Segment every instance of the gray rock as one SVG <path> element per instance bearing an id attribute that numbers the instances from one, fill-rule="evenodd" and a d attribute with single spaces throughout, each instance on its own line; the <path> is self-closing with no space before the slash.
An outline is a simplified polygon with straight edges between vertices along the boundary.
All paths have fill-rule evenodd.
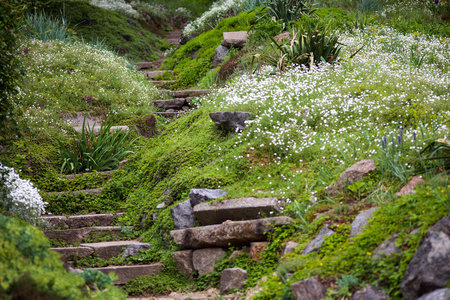
<path id="1" fill-rule="evenodd" d="M 176 244 L 188 249 L 196 249 L 210 247 L 219 247 L 242 246 L 248 245 L 252 242 L 263 241 L 267 241 L 267 233 L 272 231 L 273 227 L 289 224 L 292 220 L 288 217 L 274 217 L 276 218 L 271 218 L 234 222 L 232 221 L 217 225 L 212 225 L 192 228 L 180 229 L 171 231 L 170 233 Z"/>
<path id="2" fill-rule="evenodd" d="M 350 236 L 353 237 L 361 233 L 365 226 L 368 224 L 369 220 L 375 211 L 379 209 L 381 207 L 374 207 L 367 210 L 363 211 L 360 212 L 357 216 L 352 223 L 351 228 Z"/>
<path id="3" fill-rule="evenodd" d="M 156 209 L 159 209 L 157 210 L 165 208 L 165 206 L 166 206 L 164 202 L 161 203 L 156 206 Z"/>
<path id="4" fill-rule="evenodd" d="M 244 286 L 247 280 L 247 271 L 244 270 L 240 268 L 230 268 L 222 271 L 221 273 L 220 286 L 220 290 L 222 294 L 226 294 L 232 291 L 233 288 L 239 290 L 241 290 Z"/>
<path id="5" fill-rule="evenodd" d="M 182 34 L 179 40 L 180 45 L 184 45 L 185 44 L 189 41 L 195 37 L 195 35 L 186 36 L 183 34 Z"/>
<path id="6" fill-rule="evenodd" d="M 175 207 L 171 209 L 171 213 L 174 223 L 175 228 L 179 229 L 180 228 L 190 228 L 194 226 L 194 217 L 192 208 L 190 200 L 185 200 L 179 204 Z"/>
<path id="7" fill-rule="evenodd" d="M 222 256 L 226 254 L 226 251 L 221 248 L 207 248 L 203 249 L 193 250 L 193 266 L 196 271 L 197 269 L 199 276 L 207 273 L 213 272 L 215 263 L 219 261 Z"/>
<path id="8" fill-rule="evenodd" d="M 130 245 L 128 245 L 128 246 L 122 254 L 122 258 L 124 258 L 127 256 L 133 256 L 139 254 L 141 250 L 144 251 L 145 251 L 151 248 L 152 247 L 150 244 L 146 243 L 134 243 Z"/>
<path id="9" fill-rule="evenodd" d="M 406 185 L 401 188 L 396 194 L 397 195 L 404 195 L 411 194 L 416 192 L 415 190 L 418 185 L 423 184 L 426 182 L 421 178 L 419 176 L 415 176 L 410 180 L 408 181 Z"/>
<path id="10" fill-rule="evenodd" d="M 441 288 L 443 289 L 438 289 L 424 295 L 417 299 L 420 300 L 446 300 L 450 299 L 450 289 L 448 288 Z"/>
<path id="11" fill-rule="evenodd" d="M 429 229 L 422 243 L 418 248 L 407 268 L 402 280 L 401 287 L 403 297 L 407 300 L 417 299 L 421 296 L 438 289 L 446 287 L 449 281 L 450 275 L 450 216 L 446 216 L 439 221 Z"/>
<path id="12" fill-rule="evenodd" d="M 291 287 L 292 292 L 297 300 L 323 300 L 326 294 L 326 290 L 324 286 L 320 282 L 317 277 L 312 277 L 292 284 Z"/>
<path id="13" fill-rule="evenodd" d="M 223 33 L 223 37 L 222 46 L 229 47 L 233 46 L 234 47 L 243 47 L 248 39 L 248 35 L 246 31 L 239 31 L 235 32 L 225 32 Z"/>
<path id="14" fill-rule="evenodd" d="M 243 248 L 245 249 L 235 250 L 234 250 L 230 256 L 230 260 L 234 260 L 235 259 L 239 256 L 243 254 L 249 254 L 250 252 L 250 248 L 248 247 Z"/>
<path id="15" fill-rule="evenodd" d="M 223 62 L 228 53 L 228 48 L 224 46 L 220 45 L 216 48 L 213 61 L 213 67 L 216 68 L 219 64 Z"/>
<path id="16" fill-rule="evenodd" d="M 379 245 L 374 251 L 373 257 L 375 258 L 390 257 L 396 254 L 400 253 L 401 249 L 397 246 L 396 247 L 395 243 L 398 237 L 398 234 L 394 234 L 392 237 L 386 240 Z"/>
<path id="17" fill-rule="evenodd" d="M 228 193 L 220 189 L 191 189 L 189 194 L 191 206 L 193 207 L 202 202 L 210 200 L 216 199 L 227 194 Z"/>
<path id="18" fill-rule="evenodd" d="M 302 255 L 306 255 L 319 249 L 323 244 L 326 237 L 331 235 L 335 232 L 327 228 L 327 226 L 325 226 L 319 233 L 314 240 L 309 243 L 306 247 L 302 253 Z"/>
<path id="19" fill-rule="evenodd" d="M 177 267 L 179 271 L 184 277 L 189 279 L 193 279 L 193 278 L 192 274 L 194 270 L 193 261 L 193 250 L 184 250 L 180 251 L 177 251 L 173 253 L 172 252 L 172 257 L 176 262 Z"/>
<path id="20" fill-rule="evenodd" d="M 213 122 L 228 131 L 234 132 L 241 131 L 245 128 L 245 121 L 250 117 L 250 113 L 246 112 L 218 112 L 214 113 L 210 113 L 209 115 Z"/>
<path id="21" fill-rule="evenodd" d="M 290 253 L 294 253 L 295 251 L 295 249 L 298 245 L 298 243 L 290 241 L 288 241 L 283 249 L 281 256 L 281 257 L 285 255 Z"/>
<path id="22" fill-rule="evenodd" d="M 127 22 L 131 25 L 135 27 L 136 27 L 136 25 L 135 21 L 131 20 L 133 19 L 128 19 Z"/>
<path id="23" fill-rule="evenodd" d="M 366 285 L 363 289 L 354 293 L 351 299 L 354 300 L 385 300 L 389 299 L 389 297 L 383 290 L 378 287 L 370 285 Z"/>
<path id="24" fill-rule="evenodd" d="M 279 212 L 278 199 L 276 198 L 260 198 L 248 197 L 244 198 L 230 199 L 213 203 L 200 203 L 193 208 L 193 213 L 202 225 L 206 225 L 219 224 L 225 221 L 230 220 L 236 221 L 256 219 L 262 215 L 268 215 L 272 212 Z"/>
<path id="25" fill-rule="evenodd" d="M 341 173 L 336 183 L 328 190 L 328 194 L 333 196 L 338 194 L 344 190 L 347 186 L 352 184 L 357 181 L 360 180 L 370 173 L 376 170 L 376 163 L 372 160 L 363 160 L 358 162 Z"/>

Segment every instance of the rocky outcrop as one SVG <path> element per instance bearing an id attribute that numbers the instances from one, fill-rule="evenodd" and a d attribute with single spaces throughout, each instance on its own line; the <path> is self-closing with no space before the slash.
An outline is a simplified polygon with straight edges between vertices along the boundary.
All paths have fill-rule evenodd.
<path id="1" fill-rule="evenodd" d="M 362 231 L 368 223 L 374 212 L 380 208 L 378 207 L 374 207 L 367 210 L 362 211 L 358 214 L 354 220 L 351 225 L 351 229 L 350 236 L 353 237 L 357 235 L 362 232 Z"/>
<path id="2" fill-rule="evenodd" d="M 234 289 L 241 290 L 244 286 L 247 280 L 247 272 L 244 270 L 240 268 L 228 268 L 230 269 L 226 269 L 221 272 L 220 285 L 220 290 L 222 294 L 226 294 L 230 292 Z"/>
<path id="3" fill-rule="evenodd" d="M 328 194 L 332 196 L 340 193 L 344 191 L 347 186 L 352 184 L 357 181 L 362 179 L 370 173 L 376 170 L 376 163 L 372 160 L 363 160 L 358 162 L 341 173 L 336 183 L 332 187 L 328 189 Z"/>
<path id="4" fill-rule="evenodd" d="M 301 254 L 306 255 L 317 250 L 323 245 L 325 238 L 334 234 L 334 231 L 330 230 L 326 225 L 319 233 L 314 240 L 309 243 Z"/>
<path id="5" fill-rule="evenodd" d="M 413 300 L 417 299 L 421 296 L 438 289 L 446 287 L 449 282 L 450 276 L 450 216 L 446 216 L 429 229 L 422 242 L 413 257 L 403 277 L 401 288 L 403 297 L 407 300 Z"/>
<path id="6" fill-rule="evenodd" d="M 271 231 L 274 226 L 279 226 L 289 224 L 292 220 L 288 217 L 277 217 L 273 218 L 270 218 L 254 220 L 233 222 L 233 221 L 228 222 L 218 225 L 213 225 L 194 228 L 179 229 L 171 231 L 170 233 L 175 242 L 179 245 L 189 249 L 195 249 L 211 247 L 219 247 L 242 246 L 250 244 L 251 242 L 264 241 L 267 239 L 267 232 Z"/>
<path id="7" fill-rule="evenodd" d="M 322 300 L 325 298 L 326 288 L 322 285 L 317 277 L 312 277 L 292 284 L 291 289 L 293 294 L 297 300 Z"/>
<path id="8" fill-rule="evenodd" d="M 242 131 L 245 127 L 245 122 L 250 118 L 250 113 L 246 112 L 218 112 L 214 113 L 210 113 L 209 115 L 212 121 L 216 124 L 220 126 L 225 130 L 232 132 Z"/>

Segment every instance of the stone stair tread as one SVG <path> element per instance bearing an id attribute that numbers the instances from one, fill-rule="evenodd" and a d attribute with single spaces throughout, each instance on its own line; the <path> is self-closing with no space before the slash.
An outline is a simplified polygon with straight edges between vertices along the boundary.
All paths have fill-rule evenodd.
<path id="1" fill-rule="evenodd" d="M 177 112 L 155 112 L 152 114 L 156 115 L 165 116 L 163 117 L 171 118 L 178 117 L 186 113 L 185 111 L 181 111 Z"/>
<path id="2" fill-rule="evenodd" d="M 163 266 L 162 263 L 153 263 L 155 264 L 139 265 L 113 266 L 104 267 L 96 268 L 92 268 L 90 269 L 98 270 L 108 275 L 110 272 L 114 272 L 117 277 L 118 275 L 118 280 L 115 281 L 114 284 L 124 284 L 129 281 L 139 276 L 148 276 L 157 275 L 161 274 Z"/>
<path id="3" fill-rule="evenodd" d="M 76 174 L 64 175 L 64 177 L 66 180 L 70 180 L 74 179 L 78 177 L 80 177 L 86 174 L 91 174 L 106 175 L 106 176 L 108 179 L 112 177 L 113 176 L 111 176 L 114 171 L 115 170 L 111 170 L 109 171 L 96 172 L 82 173 Z"/>
<path id="4" fill-rule="evenodd" d="M 251 242 L 266 241 L 268 236 L 265 233 L 273 229 L 274 226 L 279 226 L 291 223 L 291 218 L 284 216 L 278 217 L 241 221 L 227 221 L 221 224 L 173 230 L 170 233 L 176 244 L 188 249 L 196 249 L 212 247 L 224 247 L 249 245 Z"/>
<path id="5" fill-rule="evenodd" d="M 157 69 L 162 64 L 163 60 L 164 59 L 158 59 L 158 60 L 150 62 L 137 62 L 133 64 L 137 67 L 137 68 L 142 70 L 143 69 Z"/>
<path id="6" fill-rule="evenodd" d="M 229 199 L 212 203 L 204 202 L 194 206 L 193 211 L 194 216 L 197 218 L 202 225 L 206 225 L 219 224 L 228 220 L 236 221 L 258 219 L 262 214 L 268 215 L 272 212 L 279 212 L 278 199 L 276 198 L 263 198 L 247 197 L 243 198 Z"/>
<path id="7" fill-rule="evenodd" d="M 129 127 L 124 125 L 119 125 L 117 126 L 111 126 L 110 128 L 110 132 L 112 132 L 120 129 L 123 132 L 127 132 L 129 131 Z M 92 127 L 90 127 L 94 132 L 94 134 L 98 134 L 100 130 L 101 126 L 102 125 L 96 125 Z M 73 126 L 74 130 L 78 132 L 82 132 L 82 126 Z"/>
<path id="8" fill-rule="evenodd" d="M 105 259 L 109 259 L 113 257 L 116 257 L 122 253 L 122 249 L 125 248 L 130 245 L 139 242 L 136 240 L 128 240 L 124 241 L 110 241 L 104 242 L 88 243 L 84 243 L 80 244 L 80 247 L 85 247 L 93 249 L 94 252 L 98 254 L 99 257 Z"/>
<path id="9" fill-rule="evenodd" d="M 160 94 L 165 94 L 170 95 L 176 98 L 180 98 L 195 97 L 204 95 L 209 94 L 211 90 L 207 89 L 202 89 L 200 90 L 181 90 L 177 91 L 165 90 L 159 90 Z"/>
<path id="10" fill-rule="evenodd" d="M 152 79 L 154 79 L 156 76 L 165 74 L 166 73 L 173 73 L 173 71 L 171 70 L 158 70 L 160 71 L 155 71 L 145 72 L 141 73 L 146 77 Z"/>
<path id="11" fill-rule="evenodd" d="M 53 227 L 57 227 L 62 228 L 65 226 L 71 229 L 87 227 L 94 225 L 99 226 L 110 226 L 114 220 L 115 217 L 123 215 L 125 213 L 117 213 L 115 214 L 96 214 L 80 215 L 68 216 L 70 217 L 62 216 L 41 216 L 40 219 L 45 222 L 49 225 Z"/>
<path id="12" fill-rule="evenodd" d="M 89 189 L 76 191 L 56 192 L 49 192 L 45 194 L 50 195 L 54 195 L 71 194 L 76 194 L 80 193 L 97 195 L 98 194 L 102 193 L 103 189 L 104 188 L 97 188 L 93 189 Z"/>
<path id="13" fill-rule="evenodd" d="M 75 229 L 51 230 L 44 230 L 44 234 L 50 239 L 58 240 L 62 240 L 68 243 L 72 243 L 79 242 L 86 237 L 92 232 L 100 233 L 105 232 L 110 232 L 116 236 L 121 232 L 121 226 L 93 226 L 91 227 L 86 227 Z M 132 226 L 127 226 L 128 228 L 132 228 Z"/>
<path id="14" fill-rule="evenodd" d="M 158 100 L 153 100 L 152 102 L 155 107 L 162 109 L 181 109 L 186 103 L 186 99 L 184 98 L 175 98 L 177 99 Z"/>
<path id="15" fill-rule="evenodd" d="M 74 257 L 81 258 L 86 257 L 94 253 L 94 249 L 89 247 L 78 246 L 76 247 L 51 247 L 50 250 L 57 252 L 61 255 L 61 261 L 66 262 L 70 260 L 74 259 Z"/>

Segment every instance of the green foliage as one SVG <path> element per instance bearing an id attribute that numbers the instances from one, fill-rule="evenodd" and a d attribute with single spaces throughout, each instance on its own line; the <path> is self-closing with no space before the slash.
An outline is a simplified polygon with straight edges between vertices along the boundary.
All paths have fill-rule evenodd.
<path id="1" fill-rule="evenodd" d="M 68 21 L 62 16 L 54 16 L 48 15 L 43 11 L 39 12 L 35 10 L 34 12 L 26 14 L 25 22 L 31 29 L 26 32 L 25 36 L 30 39 L 37 39 L 45 42 L 54 40 L 58 40 L 69 43 L 74 40 L 74 31 L 68 27 Z"/>
<path id="2" fill-rule="evenodd" d="M 71 142 L 68 147 L 60 141 L 58 141 L 60 146 L 60 154 L 63 160 L 63 164 L 61 168 L 61 173 L 69 173 L 76 174 L 81 172 L 102 171 L 112 170 L 118 168 L 119 164 L 128 154 L 133 152 L 129 150 L 135 141 L 128 142 L 129 131 L 122 133 L 122 129 L 117 129 L 111 133 L 111 125 L 102 124 L 97 134 L 95 127 L 95 123 L 92 127 L 86 124 L 86 120 L 84 120 L 81 133 L 77 137 L 75 141 Z"/>
<path id="3" fill-rule="evenodd" d="M 299 28 L 297 33 L 294 29 L 292 36 L 292 42 L 287 43 L 287 41 L 278 42 L 273 39 L 271 45 L 276 52 L 276 55 L 264 54 L 261 56 L 264 61 L 277 68 L 278 71 L 285 71 L 287 67 L 293 64 L 300 65 L 304 65 L 311 68 L 320 62 L 325 62 L 330 63 L 336 61 L 342 48 L 338 42 L 338 36 L 330 33 L 330 25 L 326 26 L 311 26 L 309 23 L 306 28 Z"/>
<path id="4" fill-rule="evenodd" d="M 336 289 L 328 289 L 327 292 L 328 299 L 336 299 L 332 296 L 345 297 L 351 297 L 359 282 L 357 278 L 355 276 L 351 275 L 345 275 L 341 278 L 337 280 L 337 285 Z"/>
<path id="5" fill-rule="evenodd" d="M 286 23 L 294 21 L 302 15 L 304 14 L 309 15 L 313 13 L 314 9 L 307 4 L 306 1 L 298 0 L 290 0 L 282 1 L 272 0 L 268 0 L 263 2 L 264 5 L 269 11 L 270 16 L 275 18 L 278 21 L 283 21 Z"/>
<path id="6" fill-rule="evenodd" d="M 124 285 L 123 290 L 130 295 L 167 295 L 173 292 L 182 292 L 191 288 L 192 283 L 186 279 L 180 274 L 176 272 L 172 271 L 163 271 L 163 273 L 158 275 L 151 276 L 139 276 L 133 280 L 129 281 Z"/>
<path id="7" fill-rule="evenodd" d="M 44 234 L 35 227 L 28 225 L 24 225 L 10 218 L 4 216 L 0 214 L 0 267 L 2 271 L 0 275 L 0 294 L 8 298 L 33 299 L 39 298 L 52 299 L 125 299 L 125 295 L 118 289 L 104 280 L 101 286 L 103 289 L 99 291 L 91 291 L 85 287 L 85 280 L 81 277 L 68 272 L 64 268 L 57 254 L 49 249 L 50 245 Z"/>
<path id="8" fill-rule="evenodd" d="M 87 285 L 92 285 L 99 289 L 100 290 L 104 290 L 113 284 L 113 281 L 111 277 L 99 271 L 99 270 L 88 269 L 79 275 L 85 280 L 85 281 Z"/>
<path id="9" fill-rule="evenodd" d="M 444 171 L 447 173 L 450 171 L 450 143 L 443 139 L 439 139 L 432 142 L 424 148 L 421 152 L 421 158 L 420 156 L 421 164 L 416 168 L 415 172 L 422 173 L 427 171 L 435 172 L 439 170 Z"/>

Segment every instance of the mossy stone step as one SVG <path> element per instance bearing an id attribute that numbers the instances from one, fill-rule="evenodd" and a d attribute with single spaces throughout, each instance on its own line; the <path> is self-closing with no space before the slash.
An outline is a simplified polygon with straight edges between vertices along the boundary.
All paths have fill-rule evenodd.
<path id="1" fill-rule="evenodd" d="M 158 76 L 167 73 L 173 73 L 173 71 L 169 70 L 162 70 L 160 71 L 156 71 L 144 72 L 142 73 L 146 78 L 153 79 Z"/>
<path id="2" fill-rule="evenodd" d="M 87 247 L 77 246 L 79 247 L 51 247 L 50 250 L 54 251 L 60 254 L 61 255 L 60 259 L 63 263 L 64 264 L 71 260 L 75 260 L 75 257 L 79 259 L 80 258 L 86 257 L 94 253 L 94 249 Z"/>
<path id="3" fill-rule="evenodd" d="M 154 86 L 158 87 L 162 87 L 168 84 L 172 84 L 177 82 L 177 80 L 150 80 L 150 81 Z"/>
<path id="4" fill-rule="evenodd" d="M 40 218 L 43 222 L 52 227 L 55 227 L 61 229 L 67 228 L 72 229 L 94 226 L 111 226 L 115 218 L 116 217 L 121 215 L 124 213 L 118 213 L 116 214 L 99 214 L 79 215 L 67 217 L 63 216 L 44 216 Z"/>
<path id="5" fill-rule="evenodd" d="M 76 229 L 52 230 L 44 230 L 44 233 L 49 239 L 63 241 L 70 244 L 81 242 L 84 238 L 88 237 L 92 233 L 109 233 L 116 238 L 121 232 L 121 226 L 94 226 L 92 227 L 88 227 Z M 127 228 L 132 228 L 132 226 L 127 226 Z"/>
<path id="6" fill-rule="evenodd" d="M 139 242 L 136 240 L 128 240 L 124 241 L 112 241 L 106 242 L 88 243 L 84 243 L 80 244 L 80 247 L 84 247 L 93 249 L 93 253 L 94 252 L 101 258 L 105 259 L 109 259 L 113 257 L 116 257 L 121 254 L 123 249 L 128 247 L 130 245 Z"/>
<path id="7" fill-rule="evenodd" d="M 112 173 L 113 175 L 114 170 L 109 171 L 95 172 L 86 173 L 72 174 L 68 175 L 64 175 L 64 178 L 67 180 L 73 180 L 73 179 L 87 175 L 94 174 L 98 174 L 98 175 L 106 177 L 108 179 L 112 178 Z"/>
<path id="8" fill-rule="evenodd" d="M 179 111 L 177 112 L 155 112 L 152 114 L 156 115 L 163 116 L 163 117 L 171 119 L 172 118 L 177 118 L 186 113 L 185 111 Z"/>
<path id="9" fill-rule="evenodd" d="M 201 90 L 182 90 L 178 91 L 164 90 L 159 90 L 160 94 L 175 98 L 181 98 L 196 97 L 209 94 L 211 90 L 207 89 L 203 89 Z"/>
<path id="10" fill-rule="evenodd" d="M 112 266 L 97 268 L 91 268 L 100 271 L 106 274 L 113 272 L 119 278 L 113 284 L 124 284 L 129 281 L 139 276 L 149 276 L 158 275 L 162 273 L 163 263 L 153 263 L 155 264 L 139 265 L 116 266 Z"/>
<path id="11" fill-rule="evenodd" d="M 162 109 L 182 109 L 183 106 L 187 105 L 186 99 L 184 98 L 175 98 L 177 99 L 160 100 L 156 100 L 152 101 L 153 105 L 157 108 Z"/>
<path id="12" fill-rule="evenodd" d="M 96 189 L 91 189 L 75 191 L 57 192 L 49 192 L 45 194 L 50 195 L 55 195 L 72 194 L 79 194 L 79 193 L 96 195 L 100 194 L 103 192 L 103 188 L 94 188 Z"/>
<path id="13" fill-rule="evenodd" d="M 158 60 L 150 62 L 137 62 L 133 64 L 140 70 L 145 69 L 151 69 L 155 70 L 159 68 L 162 64 L 163 63 L 163 59 L 158 59 Z"/>
<path id="14" fill-rule="evenodd" d="M 121 130 L 121 132 L 127 132 L 129 131 L 129 127 L 127 126 L 111 126 L 110 128 L 110 132 L 113 132 L 117 130 Z M 92 127 L 89 128 L 92 130 L 93 130 L 95 135 L 97 135 L 99 132 L 101 128 L 101 125 L 96 125 Z M 83 127 L 81 126 L 73 126 L 74 130 L 81 133 Z"/>

